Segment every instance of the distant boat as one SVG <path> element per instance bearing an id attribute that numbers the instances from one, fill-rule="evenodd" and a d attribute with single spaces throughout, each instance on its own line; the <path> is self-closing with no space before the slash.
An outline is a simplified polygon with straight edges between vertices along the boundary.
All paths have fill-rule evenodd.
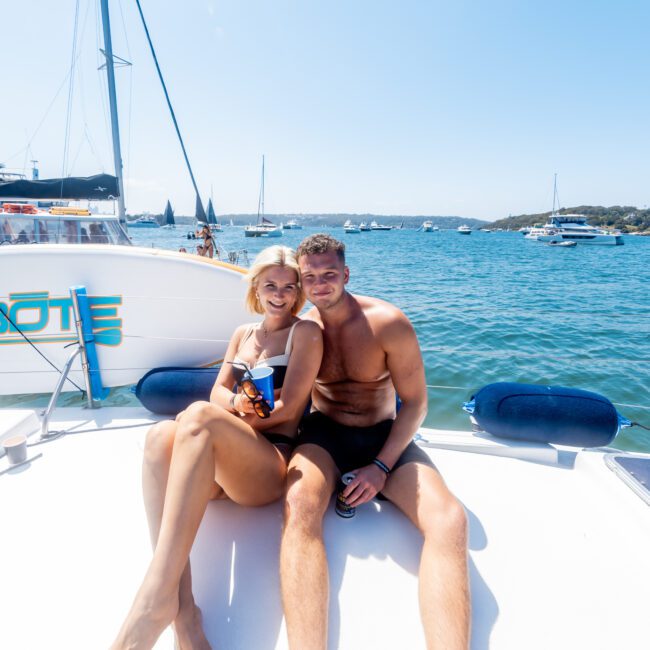
<path id="1" fill-rule="evenodd" d="M 168 199 L 166 206 L 163 216 L 163 228 L 175 228 L 175 223 L 174 214 L 169 200 Z"/>
<path id="2" fill-rule="evenodd" d="M 472 233 L 472 229 L 468 226 L 466 225 L 462 225 L 458 227 L 457 232 L 460 234 L 469 235 Z"/>
<path id="3" fill-rule="evenodd" d="M 386 225 L 382 225 L 378 224 L 375 220 L 373 220 L 370 225 L 370 229 L 373 231 L 387 231 L 392 230 L 392 226 Z"/>
<path id="4" fill-rule="evenodd" d="M 264 191 L 265 169 L 265 159 L 263 155 L 262 166 L 262 174 L 260 192 L 258 202 L 258 210 L 257 223 L 254 225 L 249 225 L 244 228 L 245 237 L 280 237 L 283 233 L 282 229 L 271 221 L 265 218 L 264 213 Z"/>
<path id="5" fill-rule="evenodd" d="M 371 231 L 371 226 L 364 221 L 362 221 L 359 226 L 360 231 L 363 232 Z"/>
<path id="6" fill-rule="evenodd" d="M 155 217 L 150 215 L 144 215 L 132 221 L 127 221 L 127 226 L 130 228 L 159 228 L 160 225 Z"/>
<path id="7" fill-rule="evenodd" d="M 207 222 L 211 231 L 216 232 L 221 232 L 222 228 L 217 219 L 213 206 L 212 198 L 210 198 L 208 203 L 207 214 Z"/>
<path id="8" fill-rule="evenodd" d="M 433 230 L 433 222 L 430 220 L 425 220 L 421 226 L 421 230 L 424 232 L 432 232 Z"/>
<path id="9" fill-rule="evenodd" d="M 344 223 L 343 227 L 345 233 L 350 234 L 356 234 L 361 232 L 360 228 L 354 224 L 349 219 Z"/>
<path id="10" fill-rule="evenodd" d="M 303 228 L 302 224 L 299 224 L 295 219 L 291 219 L 285 224 L 283 225 L 284 229 L 292 229 L 296 230 L 299 229 L 303 229 Z"/>
<path id="11" fill-rule="evenodd" d="M 558 241 L 553 240 L 546 242 L 548 246 L 562 247 L 574 247 L 578 244 L 574 241 Z"/>

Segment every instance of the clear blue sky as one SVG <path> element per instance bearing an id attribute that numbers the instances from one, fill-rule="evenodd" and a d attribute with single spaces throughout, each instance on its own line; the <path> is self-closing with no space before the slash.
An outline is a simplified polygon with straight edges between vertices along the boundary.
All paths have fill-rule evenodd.
<path id="1" fill-rule="evenodd" d="M 458 215 L 492 220 L 510 215 L 551 209 L 553 174 L 557 171 L 561 205 L 650 205 L 650 50 L 648 46 L 650 3 L 645 0 L 484 1 L 288 0 L 141 0 L 204 201 L 212 188 L 218 214 L 256 211 L 262 153 L 267 156 L 266 212 L 347 212 L 416 215 Z M 0 101 L 0 161 L 13 168 L 30 168 L 29 159 L 38 158 L 42 178 L 62 173 L 75 0 L 3 2 L 1 48 L 3 97 Z M 179 214 L 193 214 L 194 196 L 133 0 L 114 0 L 110 5 L 115 53 L 131 61 L 134 67 L 118 69 L 118 91 L 128 212 L 161 211 L 168 197 Z M 100 60 L 99 0 L 79 0 L 79 35 L 66 174 L 83 175 L 112 170 L 105 81 L 97 70 Z"/>

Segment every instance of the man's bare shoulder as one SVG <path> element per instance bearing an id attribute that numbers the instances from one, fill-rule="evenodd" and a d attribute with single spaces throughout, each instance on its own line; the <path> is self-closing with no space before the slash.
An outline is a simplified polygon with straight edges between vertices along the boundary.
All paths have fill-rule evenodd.
<path id="1" fill-rule="evenodd" d="M 355 299 L 364 313 L 366 317 L 374 326 L 384 328 L 393 328 L 400 329 L 405 327 L 410 328 L 412 327 L 408 318 L 403 311 L 393 304 L 384 300 L 378 298 L 367 296 L 354 295 Z"/>

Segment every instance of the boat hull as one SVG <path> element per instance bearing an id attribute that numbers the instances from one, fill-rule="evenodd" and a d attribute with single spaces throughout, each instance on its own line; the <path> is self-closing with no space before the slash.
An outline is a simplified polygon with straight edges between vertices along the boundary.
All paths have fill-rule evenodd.
<path id="1" fill-rule="evenodd" d="M 577 244 L 600 245 L 606 245 L 615 246 L 624 244 L 622 235 L 598 234 L 583 234 L 559 233 L 558 234 L 538 235 L 536 240 L 549 243 L 574 242 Z"/>
<path id="2" fill-rule="evenodd" d="M 135 247 L 54 245 L 0 247 L 0 305 L 14 323 L 52 363 L 61 369 L 72 351 L 64 346 L 77 340 L 68 288 L 77 285 L 85 286 L 90 297 L 96 346 L 103 385 L 109 387 L 132 384 L 153 367 L 175 365 L 204 366 L 221 360 L 234 328 L 251 317 L 244 309 L 245 285 L 242 281 L 243 269 L 195 255 Z M 32 347 L 8 320 L 0 314 L 0 395 L 52 392 L 60 375 Z M 71 379 L 82 387 L 84 382 L 80 361 L 72 365 Z M 69 381 L 63 390 L 77 390 Z"/>
<path id="3" fill-rule="evenodd" d="M 259 229 L 255 227 L 251 227 L 244 230 L 245 237 L 264 237 L 268 238 L 281 237 L 282 235 L 282 230 L 278 228 L 272 229 Z"/>

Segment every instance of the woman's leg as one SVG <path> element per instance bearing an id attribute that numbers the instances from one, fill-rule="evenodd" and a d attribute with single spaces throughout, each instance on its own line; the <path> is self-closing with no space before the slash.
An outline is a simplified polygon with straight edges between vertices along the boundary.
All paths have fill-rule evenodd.
<path id="1" fill-rule="evenodd" d="M 160 528 L 175 435 L 178 424 L 174 421 L 164 421 L 156 424 L 147 433 L 144 452 L 142 478 L 143 493 L 152 547 L 155 551 Z M 179 600 L 178 613 L 174 621 L 174 629 L 179 648 L 210 648 L 205 638 L 201 622 L 201 613 L 193 599 L 190 564 L 189 559 L 180 580 L 178 596 Z M 224 494 L 223 490 L 214 482 L 212 499 Z"/>
<path id="2" fill-rule="evenodd" d="M 179 588 L 193 542 L 216 481 L 231 499 L 244 505 L 263 505 L 279 498 L 282 494 L 286 470 L 286 461 L 280 452 L 243 421 L 221 408 L 206 402 L 197 402 L 189 407 L 180 419 L 176 427 L 159 534 L 153 558 L 134 603 L 113 647 L 118 648 L 150 648 L 166 626 L 173 621 L 179 610 Z"/>

